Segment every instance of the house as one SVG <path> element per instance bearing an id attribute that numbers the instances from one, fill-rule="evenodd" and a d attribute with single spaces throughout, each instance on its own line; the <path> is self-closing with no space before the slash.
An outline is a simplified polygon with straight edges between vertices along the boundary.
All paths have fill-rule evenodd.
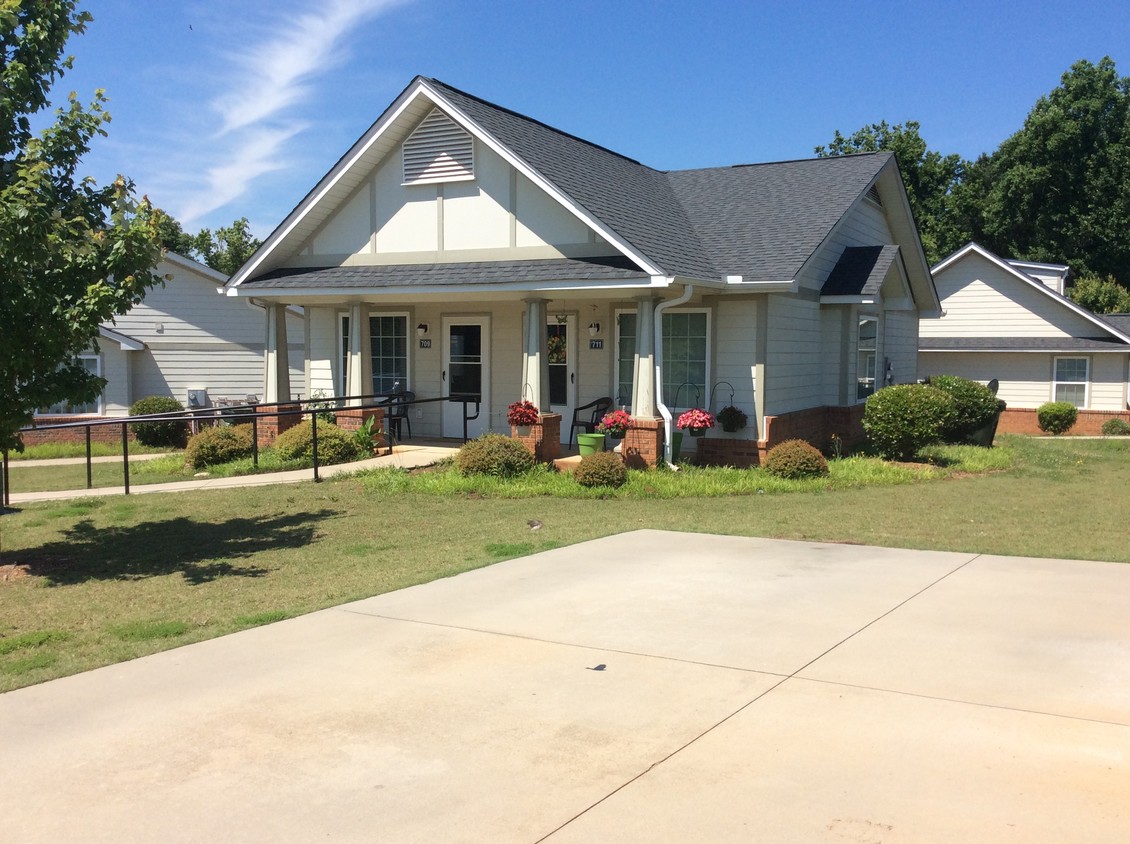
<path id="1" fill-rule="evenodd" d="M 507 431 L 506 405 L 523 397 L 564 419 L 559 438 L 568 440 L 573 408 L 607 395 L 637 418 L 639 456 L 653 463 L 667 447 L 674 414 L 693 405 L 716 411 L 731 402 L 750 417 L 748 428 L 731 434 L 715 427 L 697 447 L 704 460 L 748 465 L 776 441 L 799 435 L 823 445 L 831 434 L 857 430 L 864 398 L 881 382 L 915 380 L 919 315 L 937 312 L 939 305 L 895 160 L 889 153 L 664 172 L 440 82 L 418 76 L 287 216 L 227 285 L 228 295 L 265 302 L 272 336 L 281 347 L 286 330 L 275 314 L 285 306 L 300 305 L 305 316 L 305 391 L 357 395 L 409 388 L 420 397 L 477 396 L 482 406 L 468 433 Z M 413 408 L 416 435 L 462 436 L 463 405 L 443 401 Z M 286 380 L 279 368 L 266 378 Z"/>
<path id="2" fill-rule="evenodd" d="M 167 251 L 155 272 L 167 281 L 149 290 L 141 303 L 101 328 L 97 351 L 80 356 L 85 366 L 108 381 L 97 401 L 84 405 L 60 404 L 37 413 L 36 425 L 89 419 L 93 417 L 124 417 L 132 403 L 148 395 L 173 396 L 187 407 L 207 407 L 229 401 L 245 402 L 249 396 L 260 397 L 264 391 L 264 349 L 263 309 L 248 299 L 236 300 L 220 295 L 228 277 L 194 260 Z M 303 370 L 302 315 L 295 308 L 286 315 L 292 343 L 287 346 L 295 383 L 301 383 Z M 23 436 L 28 444 L 48 439 L 48 431 Z M 58 430 L 50 438 L 60 438 Z"/>
<path id="3" fill-rule="evenodd" d="M 1080 418 L 1072 432 L 1098 434 L 1103 422 L 1115 415 L 1127 419 L 1127 386 L 1130 375 L 1130 316 L 1096 316 L 1063 295 L 1071 274 L 1066 266 L 1007 260 L 972 242 L 933 267 L 934 280 L 942 302 L 943 316 L 923 320 L 920 326 L 919 375 L 925 377 L 947 373 L 985 382 L 995 378 L 999 383 L 998 396 L 1009 405 L 998 429 L 1003 432 L 1038 433 L 1035 409 L 1048 401 L 1067 401 L 1080 408 Z"/>

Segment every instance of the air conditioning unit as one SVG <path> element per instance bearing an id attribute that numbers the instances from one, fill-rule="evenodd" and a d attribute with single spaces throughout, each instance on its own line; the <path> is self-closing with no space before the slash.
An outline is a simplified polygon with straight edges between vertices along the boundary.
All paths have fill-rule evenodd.
<path id="1" fill-rule="evenodd" d="M 187 389 L 187 407 L 189 410 L 205 408 L 209 403 L 207 389 Z"/>

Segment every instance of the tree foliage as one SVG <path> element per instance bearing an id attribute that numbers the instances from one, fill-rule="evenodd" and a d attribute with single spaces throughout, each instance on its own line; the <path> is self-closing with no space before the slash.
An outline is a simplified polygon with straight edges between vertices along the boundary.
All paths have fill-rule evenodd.
<path id="1" fill-rule="evenodd" d="M 214 233 L 206 228 L 200 231 L 191 241 L 191 254 L 212 268 L 229 276 L 233 275 L 251 256 L 259 248 L 261 241 L 251 235 L 248 218 L 244 217 L 233 222 L 230 226 L 218 228 Z"/>
<path id="2" fill-rule="evenodd" d="M 1078 279 L 1067 292 L 1068 296 L 1079 305 L 1097 314 L 1130 313 L 1130 290 L 1117 283 L 1113 277 L 1084 276 Z"/>
<path id="3" fill-rule="evenodd" d="M 847 137 L 836 130 L 831 144 L 815 147 L 817 156 L 825 157 L 857 153 L 887 151 L 895 154 L 928 261 L 934 263 L 962 244 L 951 230 L 951 193 L 963 176 L 963 160 L 956 154 L 946 155 L 930 150 L 920 134 L 920 123 L 913 121 L 891 126 L 885 121 L 864 127 Z"/>
<path id="4" fill-rule="evenodd" d="M 896 153 L 928 259 L 932 264 L 968 241 L 977 241 L 1003 257 L 1066 264 L 1082 275 L 1100 276 L 1128 288 L 1130 282 L 1130 78 L 1118 76 L 1114 61 L 1107 57 L 1096 63 L 1078 61 L 1062 76 L 1060 85 L 1037 101 L 1021 127 L 994 151 L 971 161 L 929 150 L 919 134 L 918 122 L 872 124 L 847 137 L 837 131 L 830 145 L 815 148 L 820 156 L 882 150 Z M 1076 286 L 1079 296 L 1096 296 L 1102 303 L 1118 292 L 1096 282 Z"/>
<path id="5" fill-rule="evenodd" d="M 99 325 L 139 302 L 146 290 L 160 280 L 151 272 L 159 256 L 160 214 L 145 200 L 135 201 L 132 184 L 122 176 L 104 188 L 76 175 L 78 163 L 109 120 L 101 90 L 85 108 L 73 94 L 39 135 L 32 133 L 32 118 L 49 106 L 50 86 L 72 66 L 63 52 L 69 35 L 82 33 L 92 17 L 76 10 L 75 0 L 3 0 L 0 9 L 0 317 L 0 449 L 22 448 L 17 430 L 31 421 L 35 409 L 64 401 L 79 403 L 94 400 L 106 382 L 83 369 L 75 356 L 96 349 Z"/>

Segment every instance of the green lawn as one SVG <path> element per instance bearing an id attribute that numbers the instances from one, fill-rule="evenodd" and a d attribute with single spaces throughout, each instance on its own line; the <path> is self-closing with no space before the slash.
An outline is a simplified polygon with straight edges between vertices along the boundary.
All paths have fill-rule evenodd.
<path id="1" fill-rule="evenodd" d="M 992 454 L 998 469 L 973 476 L 966 461 L 944 468 L 879 466 L 868 460 L 837 467 L 833 482 L 782 485 L 751 481 L 757 473 L 663 472 L 635 473 L 628 492 L 609 497 L 563 497 L 565 479 L 547 477 L 534 481 L 516 498 L 496 482 L 472 485 L 445 471 L 410 474 L 392 469 L 322 483 L 42 503 L 0 516 L 0 690 L 11 689 L 487 565 L 508 558 L 637 528 L 651 528 L 1000 554 L 1130 561 L 1124 519 L 1130 503 L 1130 445 L 1124 440 L 1009 440 Z M 544 523 L 536 534 L 526 524 L 530 518 Z"/>

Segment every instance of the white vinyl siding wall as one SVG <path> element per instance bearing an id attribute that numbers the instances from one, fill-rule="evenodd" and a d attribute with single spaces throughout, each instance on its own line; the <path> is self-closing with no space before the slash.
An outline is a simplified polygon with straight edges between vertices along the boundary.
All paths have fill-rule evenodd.
<path id="1" fill-rule="evenodd" d="M 882 209 L 867 201 L 862 200 L 821 247 L 810 265 L 810 274 L 802 280 L 802 286 L 819 289 L 830 273 L 846 247 L 890 244 L 895 242 L 891 233 Z"/>
<path id="2" fill-rule="evenodd" d="M 914 382 L 917 378 L 918 364 L 918 332 L 919 320 L 916 312 L 902 311 L 889 311 L 884 314 L 885 332 L 884 344 L 885 350 L 884 355 L 892 364 L 892 382 L 897 384 Z"/>
<path id="3" fill-rule="evenodd" d="M 943 318 L 922 320 L 920 330 L 922 337 L 1083 337 L 1094 336 L 1101 331 L 1094 324 L 1035 287 L 975 254 L 971 254 L 935 275 L 935 281 L 945 314 Z"/>
<path id="4" fill-rule="evenodd" d="M 822 355 L 821 322 L 818 303 L 786 296 L 773 295 L 768 297 L 768 325 L 765 398 L 765 415 L 778 415 L 788 412 L 824 405 L 821 393 L 822 371 L 826 363 Z"/>
<path id="5" fill-rule="evenodd" d="M 730 388 L 720 382 L 728 382 L 734 389 L 733 405 L 746 413 L 749 420 L 746 429 L 730 434 L 723 432 L 720 425 L 712 431 L 712 436 L 748 438 L 761 427 L 756 419 L 754 371 L 756 311 L 758 304 L 755 300 L 721 300 L 717 306 L 712 342 L 715 352 L 711 389 L 716 383 L 712 405 L 707 409 L 714 413 L 730 403 Z"/>

